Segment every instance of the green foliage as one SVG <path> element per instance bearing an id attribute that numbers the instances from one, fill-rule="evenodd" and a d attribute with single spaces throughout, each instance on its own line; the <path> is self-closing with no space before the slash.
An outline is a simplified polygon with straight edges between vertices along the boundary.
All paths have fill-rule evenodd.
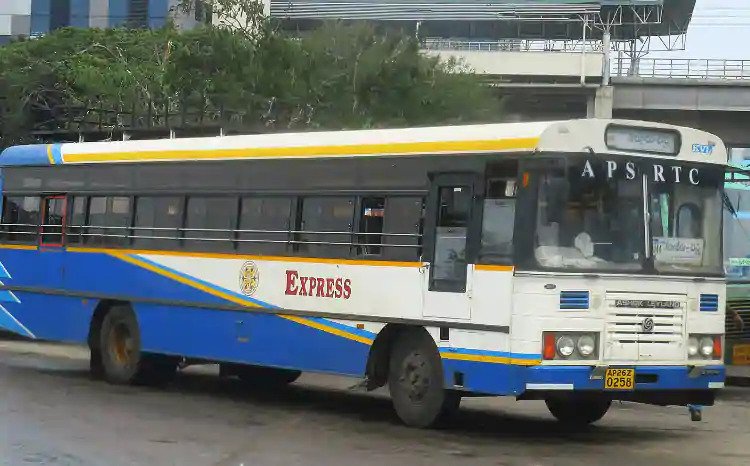
<path id="1" fill-rule="evenodd" d="M 214 12 L 225 11 L 224 23 L 183 32 L 171 27 L 153 31 L 120 29 L 106 30 L 62 29 L 39 39 L 19 41 L 0 48 L 0 116 L 1 146 L 25 140 L 30 128 L 44 121 L 62 118 L 60 112 L 82 119 L 94 108 L 112 110 L 108 124 L 116 126 L 129 123 L 118 119 L 118 112 L 134 112 L 154 118 L 158 111 L 210 112 L 217 109 L 231 109 L 241 129 L 254 130 L 386 127 L 497 120 L 500 112 L 498 99 L 475 76 L 454 63 L 444 63 L 421 54 L 415 39 L 393 32 L 379 33 L 371 24 L 329 24 L 303 37 L 293 37 L 272 29 L 265 20 L 260 20 L 253 0 L 214 0 Z M 225 13 L 239 1 L 241 7 L 232 21 Z"/>

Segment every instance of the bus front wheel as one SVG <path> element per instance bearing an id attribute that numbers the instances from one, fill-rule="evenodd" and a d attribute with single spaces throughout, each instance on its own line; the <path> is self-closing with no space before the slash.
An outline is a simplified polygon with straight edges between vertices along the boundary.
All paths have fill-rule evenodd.
<path id="1" fill-rule="evenodd" d="M 611 400 L 597 397 L 592 397 L 580 398 L 573 397 L 569 398 L 549 398 L 545 400 L 547 406 L 550 412 L 556 419 L 562 423 L 574 426 L 582 427 L 599 421 L 607 412 L 611 405 Z"/>
<path id="2" fill-rule="evenodd" d="M 400 419 L 407 425 L 422 428 L 432 427 L 458 410 L 461 397 L 458 392 L 444 390 L 442 362 L 432 337 L 425 331 L 420 329 L 401 333 L 394 345 L 390 358 L 388 384 L 394 408 Z"/>
<path id="3" fill-rule="evenodd" d="M 176 358 L 160 355 L 142 353 L 141 348 L 140 333 L 138 323 L 134 314 L 128 306 L 118 306 L 112 308 L 103 319 L 100 332 L 100 338 L 98 351 L 92 354 L 92 370 L 101 371 L 104 377 L 109 383 L 122 385 L 127 384 L 160 385 L 171 381 L 176 374 L 178 362 Z"/>

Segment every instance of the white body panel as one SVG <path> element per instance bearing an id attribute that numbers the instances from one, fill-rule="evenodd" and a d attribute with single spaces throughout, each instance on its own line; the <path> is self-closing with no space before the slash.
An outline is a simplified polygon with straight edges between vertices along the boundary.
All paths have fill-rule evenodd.
<path id="1" fill-rule="evenodd" d="M 386 263 L 379 267 L 356 261 L 306 260 L 254 257 L 188 257 L 176 255 L 142 254 L 137 257 L 184 276 L 188 276 L 243 299 L 255 300 L 280 310 L 318 312 L 347 325 L 363 324 L 366 330 L 376 333 L 385 325 L 377 320 L 406 319 L 468 323 L 494 327 L 486 329 L 454 329 L 448 341 L 440 341 L 433 328 L 434 337 L 441 347 L 532 355 L 541 355 L 543 331 L 572 331 L 601 332 L 601 362 L 616 364 L 664 365 L 687 362 L 686 343 L 688 333 L 719 334 L 723 332 L 725 294 L 723 280 L 696 281 L 691 278 L 619 276 L 586 277 L 579 275 L 513 273 L 508 267 L 482 270 L 482 266 L 469 266 L 472 285 L 465 293 L 445 293 L 427 292 L 426 268 L 417 263 Z M 665 315 L 656 324 L 669 323 L 670 334 L 653 336 L 638 342 L 623 342 L 622 332 L 637 333 L 636 323 L 628 323 L 628 317 L 617 316 L 612 304 L 612 299 L 677 299 L 683 304 L 678 310 L 639 310 L 641 314 Z M 560 310 L 560 293 L 564 290 L 590 290 L 592 306 L 585 310 Z M 242 291 L 241 268 L 249 263 L 256 267 L 258 284 L 250 297 Z M 697 301 L 701 293 L 719 294 L 719 312 L 700 312 Z M 343 289 L 339 297 L 335 289 L 337 279 L 343 280 L 341 288 L 350 288 L 350 293 Z M 580 364 L 580 361 L 549 361 L 544 364 Z M 718 361 L 700 360 L 691 364 L 716 364 Z M 305 283 L 306 296 L 301 293 L 303 278 Z M 315 278 L 315 287 L 310 289 L 311 279 Z M 319 279 L 325 281 L 319 293 Z M 335 291 L 330 292 L 330 278 Z"/>

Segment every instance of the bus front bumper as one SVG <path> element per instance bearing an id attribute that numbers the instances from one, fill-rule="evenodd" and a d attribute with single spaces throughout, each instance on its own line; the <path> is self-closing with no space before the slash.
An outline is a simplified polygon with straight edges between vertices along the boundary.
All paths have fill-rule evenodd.
<path id="1" fill-rule="evenodd" d="M 611 366 L 618 368 L 631 368 L 635 370 L 635 387 L 628 390 L 606 390 L 605 385 L 605 377 L 607 366 L 567 366 L 542 365 L 528 368 L 525 391 L 520 398 L 527 399 L 537 399 L 572 392 L 592 394 L 599 392 L 614 400 L 632 401 L 663 405 L 685 405 L 690 404 L 713 405 L 716 391 L 724 387 L 725 369 L 723 365 L 701 366 L 641 366 L 637 365 L 625 366 Z"/>

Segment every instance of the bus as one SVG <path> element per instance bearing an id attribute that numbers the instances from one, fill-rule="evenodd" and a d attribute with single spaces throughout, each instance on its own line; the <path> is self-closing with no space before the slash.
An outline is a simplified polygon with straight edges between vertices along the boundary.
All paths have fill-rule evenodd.
<path id="1" fill-rule="evenodd" d="M 725 266 L 727 278 L 727 306 L 725 336 L 726 344 L 725 363 L 729 365 L 746 366 L 750 365 L 750 190 L 749 177 L 742 174 L 733 174 L 726 177 L 725 192 L 731 207 L 725 214 L 724 240 L 725 244 Z M 737 165 L 739 170 L 748 170 L 748 163 Z"/>
<path id="2" fill-rule="evenodd" d="M 28 337 L 89 345 L 91 373 L 114 384 L 164 384 L 183 363 L 219 363 L 222 374 L 268 389 L 294 382 L 303 371 L 359 377 L 356 387 L 371 390 L 387 386 L 397 416 L 408 426 L 429 427 L 455 413 L 463 396 L 504 396 L 544 401 L 554 417 L 571 426 L 598 422 L 616 399 L 657 405 L 710 406 L 724 382 L 725 283 L 722 252 L 722 193 L 727 164 L 726 148 L 719 138 L 697 130 L 649 122 L 593 119 L 566 121 L 78 143 L 11 147 L 0 155 L 3 202 L 0 245 L 2 308 L 0 326 Z"/>

